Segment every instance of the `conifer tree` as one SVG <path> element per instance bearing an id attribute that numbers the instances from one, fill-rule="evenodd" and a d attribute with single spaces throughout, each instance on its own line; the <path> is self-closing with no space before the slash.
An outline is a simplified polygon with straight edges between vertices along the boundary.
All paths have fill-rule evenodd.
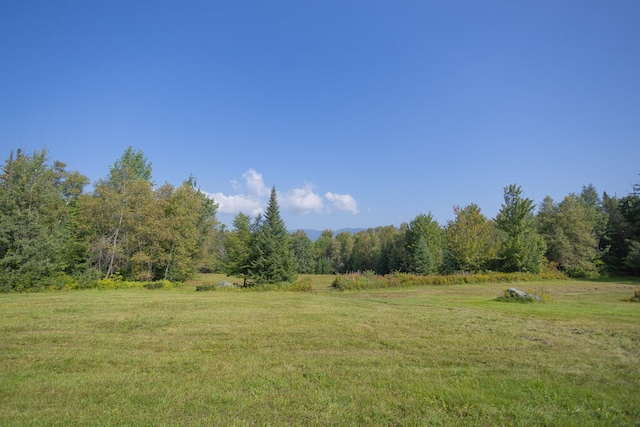
<path id="1" fill-rule="evenodd" d="M 503 270 L 510 272 L 516 272 L 520 271 L 536 273 L 540 272 L 544 261 L 544 255 L 546 248 L 545 242 L 538 233 L 533 212 L 535 205 L 531 199 L 522 197 L 522 187 L 512 184 L 504 188 L 504 202 L 501 209 L 496 218 L 496 226 L 504 235 L 504 240 L 501 247 L 500 253 L 503 263 Z"/>
<path id="2" fill-rule="evenodd" d="M 272 187 L 271 196 L 264 217 L 258 217 L 253 241 L 252 254 L 250 264 L 250 274 L 257 284 L 276 284 L 284 282 L 294 282 L 297 277 L 297 263 L 291 247 L 289 234 L 279 212 L 275 187 Z"/>
<path id="3" fill-rule="evenodd" d="M 55 276 L 72 272 L 78 261 L 84 254 L 84 248 L 77 240 L 75 235 L 76 219 L 76 201 L 83 188 L 88 182 L 87 178 L 76 172 L 66 172 L 64 163 L 57 161 L 51 166 L 48 162 L 47 153 L 44 149 L 29 155 L 18 150 L 15 158 L 12 152 L 0 174 L 0 289 L 7 291 L 14 290 L 40 289 L 50 286 Z"/>

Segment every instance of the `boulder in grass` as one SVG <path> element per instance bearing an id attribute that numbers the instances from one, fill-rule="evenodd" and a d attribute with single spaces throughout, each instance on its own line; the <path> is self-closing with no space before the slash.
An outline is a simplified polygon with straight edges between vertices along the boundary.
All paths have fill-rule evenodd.
<path id="1" fill-rule="evenodd" d="M 506 295 L 507 293 L 510 297 L 517 298 L 528 298 L 529 294 L 525 292 L 515 288 L 509 288 L 506 291 Z"/>
<path id="2" fill-rule="evenodd" d="M 515 288 L 507 288 L 501 297 L 497 298 L 497 300 L 504 301 L 516 301 L 531 302 L 535 300 L 542 301 L 542 297 L 533 293 L 528 293 Z"/>
<path id="3" fill-rule="evenodd" d="M 220 281 L 222 282 L 218 282 L 218 287 L 227 288 L 231 287 L 235 287 L 236 286 L 232 283 L 227 281 Z"/>

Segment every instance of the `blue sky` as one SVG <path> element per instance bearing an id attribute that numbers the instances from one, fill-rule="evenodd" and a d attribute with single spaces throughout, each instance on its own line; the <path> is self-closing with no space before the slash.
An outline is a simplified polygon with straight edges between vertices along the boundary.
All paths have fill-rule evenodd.
<path id="1" fill-rule="evenodd" d="M 547 194 L 557 200 L 591 182 L 600 193 L 626 195 L 640 178 L 640 1 L 634 0 L 598 1 L 302 1 L 74 1 L 54 2 L 4 1 L 0 15 L 0 154 L 4 161 L 12 149 L 48 149 L 51 157 L 88 176 L 92 182 L 107 175 L 109 168 L 129 146 L 142 151 L 152 164 L 154 182 L 178 185 L 193 173 L 200 187 L 220 204 L 219 220 L 229 224 L 239 210 L 253 214 L 265 206 L 271 186 L 277 187 L 281 212 L 289 228 L 331 229 L 398 225 L 430 211 L 442 225 L 453 216 L 452 206 L 476 203 L 489 218 L 499 211 L 505 185 L 520 184 L 526 196 L 539 203 Z"/>

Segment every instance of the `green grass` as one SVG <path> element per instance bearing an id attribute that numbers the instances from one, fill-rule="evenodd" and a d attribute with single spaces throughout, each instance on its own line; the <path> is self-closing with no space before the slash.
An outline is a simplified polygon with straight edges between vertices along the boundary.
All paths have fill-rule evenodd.
<path id="1" fill-rule="evenodd" d="M 625 302 L 638 284 L 627 282 L 564 281 L 523 284 L 522 289 L 544 287 L 553 299 L 545 304 L 514 304 L 495 301 L 505 284 L 465 285 L 341 292 L 329 288 L 334 276 L 312 276 L 315 292 L 195 292 L 196 285 L 232 279 L 207 274 L 179 289 L 132 289 L 65 291 L 30 294 L 0 294 L 0 350 L 0 425 L 447 425 L 513 425 L 628 426 L 640 424 L 640 303 Z"/>

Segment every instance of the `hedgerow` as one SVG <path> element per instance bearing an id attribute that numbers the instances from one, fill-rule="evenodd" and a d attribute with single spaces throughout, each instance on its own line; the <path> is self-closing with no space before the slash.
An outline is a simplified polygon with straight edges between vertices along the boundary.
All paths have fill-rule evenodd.
<path id="1" fill-rule="evenodd" d="M 349 290 L 361 290 L 387 288 L 431 286 L 465 284 L 494 283 L 509 283 L 554 280 L 565 280 L 569 278 L 561 272 L 553 271 L 536 274 L 519 272 L 515 273 L 492 272 L 473 274 L 435 275 L 418 275 L 406 273 L 395 273 L 384 275 L 376 275 L 371 272 L 357 273 L 351 273 L 337 276 L 332 284 L 333 288 L 344 291 Z"/>

